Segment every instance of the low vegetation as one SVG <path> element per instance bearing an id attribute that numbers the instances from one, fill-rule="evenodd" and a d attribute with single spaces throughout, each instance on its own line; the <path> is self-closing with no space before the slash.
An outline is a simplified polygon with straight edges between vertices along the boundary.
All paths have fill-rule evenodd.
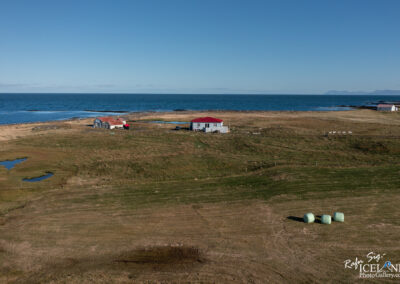
<path id="1" fill-rule="evenodd" d="M 190 112 L 137 114 L 130 117 L 131 130 L 93 129 L 87 126 L 90 120 L 35 125 L 21 137 L 0 141 L 0 160 L 24 157 L 29 158 L 9 171 L 0 166 L 0 280 L 27 282 L 86 282 L 167 281 L 219 282 L 312 281 L 353 280 L 358 273 L 343 269 L 343 260 L 350 258 L 361 257 L 370 251 L 377 250 L 390 256 L 393 264 L 400 254 L 396 238 L 400 232 L 400 219 L 396 217 L 400 178 L 400 115 L 363 110 L 359 111 L 328 113 L 219 112 L 210 114 L 222 118 L 233 130 L 228 134 L 206 134 L 174 129 L 175 125 L 146 123 L 139 121 L 159 120 L 187 121 L 203 114 Z M 346 222 L 325 227 L 320 224 L 305 224 L 296 220 L 308 212 L 332 215 L 334 211 L 345 212 Z M 41 176 L 47 172 L 55 173 L 53 177 L 36 183 L 21 182 L 23 178 Z M 351 130 L 353 135 L 327 135 L 330 130 Z"/>

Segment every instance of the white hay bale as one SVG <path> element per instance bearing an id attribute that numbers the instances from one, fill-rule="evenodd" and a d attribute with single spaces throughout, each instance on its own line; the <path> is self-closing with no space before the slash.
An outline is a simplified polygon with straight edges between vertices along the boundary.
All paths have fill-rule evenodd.
<path id="1" fill-rule="evenodd" d="M 314 214 L 312 213 L 309 213 L 305 214 L 303 218 L 305 223 L 313 223 L 315 220 Z"/>
<path id="2" fill-rule="evenodd" d="M 344 222 L 344 213 L 340 212 L 336 212 L 335 211 L 334 216 L 333 218 L 335 222 Z"/>
<path id="3" fill-rule="evenodd" d="M 331 219 L 332 219 L 330 215 L 322 215 L 321 218 L 321 223 L 324 224 L 331 224 Z"/>

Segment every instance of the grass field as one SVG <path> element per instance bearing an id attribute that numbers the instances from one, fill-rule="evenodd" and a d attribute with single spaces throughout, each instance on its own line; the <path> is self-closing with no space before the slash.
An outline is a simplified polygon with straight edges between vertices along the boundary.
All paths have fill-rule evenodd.
<path id="1" fill-rule="evenodd" d="M 283 282 L 353 282 L 359 280 L 357 271 L 343 268 L 345 259 L 362 258 L 369 252 L 385 253 L 392 263 L 400 263 L 400 247 L 398 243 L 400 232 L 400 114 L 359 110 L 344 112 L 209 112 L 140 113 L 129 115 L 131 131 L 89 128 L 90 120 L 6 126 L 0 126 L 0 160 L 28 157 L 26 161 L 9 171 L 0 166 L 0 281 L 23 283 L 141 282 L 248 283 Z M 173 130 L 175 125 L 147 123 L 151 120 L 170 121 L 189 121 L 193 118 L 206 115 L 222 118 L 232 131 L 228 134 L 209 134 Z M 330 225 L 306 224 L 298 220 L 307 212 L 333 215 L 334 211 L 345 212 L 345 223 L 334 222 Z M 42 175 L 48 172 L 55 173 L 50 179 L 35 183 L 27 183 L 20 180 Z M 325 135 L 330 131 L 352 131 L 353 135 Z"/>

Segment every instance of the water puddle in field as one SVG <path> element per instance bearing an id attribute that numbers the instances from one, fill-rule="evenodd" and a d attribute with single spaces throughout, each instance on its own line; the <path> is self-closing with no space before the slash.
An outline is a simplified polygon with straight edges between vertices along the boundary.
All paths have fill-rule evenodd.
<path id="1" fill-rule="evenodd" d="M 44 175 L 37 177 L 28 179 L 28 178 L 23 179 L 23 181 L 28 182 L 38 182 L 49 178 L 53 176 L 54 174 L 50 172 L 49 172 Z"/>
<path id="2" fill-rule="evenodd" d="M 146 123 L 152 123 L 167 124 L 189 124 L 189 122 L 185 122 L 173 121 L 149 121 Z"/>
<path id="3" fill-rule="evenodd" d="M 16 159 L 11 161 L 9 160 L 4 161 L 0 161 L 0 165 L 4 166 L 7 170 L 10 170 L 18 164 L 28 159 L 26 158 L 22 158 L 20 159 Z"/>

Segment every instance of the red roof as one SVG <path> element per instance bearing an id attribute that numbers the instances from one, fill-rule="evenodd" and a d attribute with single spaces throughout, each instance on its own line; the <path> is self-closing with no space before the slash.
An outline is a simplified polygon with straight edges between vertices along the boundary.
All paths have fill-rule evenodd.
<path id="1" fill-rule="evenodd" d="M 378 107 L 390 107 L 390 108 L 394 105 L 392 104 L 378 104 Z"/>
<path id="2" fill-rule="evenodd" d="M 107 122 L 111 125 L 123 125 L 123 120 L 120 118 L 114 119 L 116 118 L 110 117 L 99 117 L 98 119 L 102 121 L 103 122 Z"/>
<path id="3" fill-rule="evenodd" d="M 219 123 L 223 122 L 223 120 L 211 117 L 201 117 L 199 118 L 194 119 L 190 122 L 210 123 Z"/>

